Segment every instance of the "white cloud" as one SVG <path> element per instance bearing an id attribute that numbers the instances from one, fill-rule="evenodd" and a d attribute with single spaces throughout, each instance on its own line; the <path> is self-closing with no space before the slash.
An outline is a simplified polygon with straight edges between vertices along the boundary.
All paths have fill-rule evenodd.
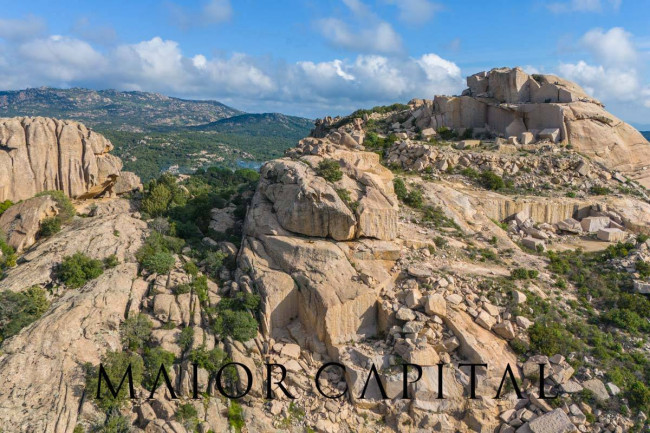
<path id="1" fill-rule="evenodd" d="M 176 96 L 203 99 L 216 99 L 250 111 L 280 110 L 309 116 L 350 112 L 357 108 L 408 100 L 415 97 L 431 98 L 436 94 L 456 94 L 464 87 L 461 71 L 456 64 L 431 53 L 416 58 L 361 54 L 352 59 L 339 58 L 321 62 L 301 61 L 289 64 L 239 53 L 226 57 L 201 54 L 186 56 L 177 42 L 156 37 L 134 44 L 124 44 L 102 51 L 97 50 L 89 43 L 79 39 L 61 36 L 37 37 L 19 44 L 0 43 L 0 88 L 11 89 L 41 86 L 111 88 L 160 92 Z"/>
<path id="2" fill-rule="evenodd" d="M 589 65 L 584 61 L 580 61 L 575 64 L 560 64 L 559 69 L 560 75 L 570 80 L 575 81 L 582 85 L 586 91 L 598 99 L 606 100 L 629 101 L 633 101 L 639 97 L 641 87 L 638 75 L 635 69 L 627 68 L 629 69 L 607 68 L 601 65 Z"/>
<path id="3" fill-rule="evenodd" d="M 396 5 L 400 12 L 398 18 L 402 21 L 411 24 L 422 24 L 431 20 L 436 12 L 442 10 L 442 6 L 437 3 L 431 2 L 427 0 L 386 0 L 387 3 Z"/>
<path id="4" fill-rule="evenodd" d="M 559 2 L 551 2 L 546 6 L 551 12 L 555 13 L 578 12 L 602 12 L 604 8 L 602 0 L 569 0 L 571 1 Z M 619 10 L 622 0 L 606 0 L 612 9 Z"/>
<path id="5" fill-rule="evenodd" d="M 634 63 L 637 59 L 637 52 L 631 40 L 632 35 L 619 27 L 615 27 L 606 32 L 601 29 L 592 29 L 583 36 L 581 40 L 581 45 L 587 49 L 593 56 L 598 61 L 606 65 L 628 65 Z"/>
<path id="6" fill-rule="evenodd" d="M 579 60 L 575 63 L 561 63 L 558 68 L 559 75 L 582 85 L 587 92 L 606 103 L 625 103 L 629 105 L 650 107 L 650 87 L 640 72 L 642 65 L 640 61 L 642 57 L 638 49 L 633 42 L 633 35 L 627 32 L 622 28 L 616 27 L 606 31 L 602 29 L 593 29 L 587 32 L 580 40 L 579 45 L 591 56 L 592 61 Z"/>
<path id="7" fill-rule="evenodd" d="M 395 54 L 403 51 L 402 39 L 389 23 L 380 19 L 369 9 L 367 5 L 358 0 L 342 0 L 350 11 L 353 23 L 350 24 L 340 19 L 331 17 L 315 21 L 315 28 L 322 36 L 335 46 L 356 52 L 371 53 L 388 53 Z"/>
<path id="8" fill-rule="evenodd" d="M 34 16 L 30 15 L 23 19 L 0 19 L 0 39 L 13 40 L 13 41 L 26 39 L 40 35 L 44 33 L 46 29 L 45 21 Z"/>

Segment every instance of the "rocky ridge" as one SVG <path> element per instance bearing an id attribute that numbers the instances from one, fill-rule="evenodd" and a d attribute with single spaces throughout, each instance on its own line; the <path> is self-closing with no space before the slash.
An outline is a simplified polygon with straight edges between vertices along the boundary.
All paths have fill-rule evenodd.
<path id="1" fill-rule="evenodd" d="M 53 306 L 38 320 L 2 344 L 0 371 L 17 371 L 24 365 L 37 378 L 23 384 L 17 375 L 2 375 L 0 427 L 10 431 L 70 431 L 75 425 L 87 430 L 107 420 L 84 391 L 80 362 L 97 364 L 106 350 L 121 350 L 120 330 L 124 320 L 142 314 L 152 323 L 151 343 L 177 357 L 169 375 L 181 398 L 173 401 L 165 391 L 152 401 L 143 387 L 137 389 L 138 399 L 120 412 L 136 432 L 233 431 L 240 419 L 231 415 L 240 407 L 242 431 L 370 431 L 593 432 L 624 432 L 647 423 L 647 415 L 632 405 L 631 394 L 617 386 L 590 351 L 557 346 L 543 356 L 532 349 L 537 316 L 556 311 L 581 323 L 594 291 L 585 295 L 568 273 L 560 277 L 541 250 L 556 252 L 586 246 L 604 252 L 597 263 L 629 282 L 635 296 L 648 292 L 648 241 L 640 236 L 650 228 L 647 197 L 641 184 L 617 176 L 618 170 L 567 147 L 555 132 L 542 133 L 506 138 L 491 124 L 474 143 L 462 125 L 449 137 L 433 111 L 424 130 L 415 123 L 427 102 L 413 101 L 408 107 L 386 112 L 324 120 L 284 158 L 267 162 L 242 222 L 233 206 L 210 211 L 212 233 L 205 233 L 202 244 L 236 261 L 236 269 L 199 262 L 200 274 L 211 275 L 204 294 L 187 288 L 196 279 L 185 270 L 197 257 L 192 245 L 175 254 L 170 272 L 158 274 L 137 268 L 134 256 L 149 231 L 127 200 L 109 198 L 77 211 L 86 218 L 77 218 L 59 233 L 29 249 L 1 282 L 3 289 L 22 291 L 33 285 L 52 288 Z M 507 111 L 503 104 L 600 105 L 572 84 L 553 78 L 533 78 L 540 89 L 516 71 L 494 71 L 469 79 L 470 89 L 485 78 L 485 91 L 462 96 Z M 247 365 L 254 374 L 251 393 L 237 403 L 224 399 L 191 400 L 191 350 L 223 350 L 230 360 Z M 259 334 L 245 341 L 215 335 L 213 324 L 221 301 L 247 294 L 260 294 Z M 59 287 L 52 266 L 77 250 L 99 259 L 114 253 L 122 264 L 75 291 Z M 286 387 L 298 399 L 265 400 L 261 364 L 274 361 L 287 367 Z M 644 338 L 614 330 L 622 354 L 647 358 L 650 348 Z M 345 364 L 345 371 L 328 370 L 322 377 L 323 390 L 331 395 L 349 389 L 345 399 L 326 400 L 316 392 L 313 380 L 321 364 L 334 361 Z M 401 399 L 403 361 L 422 365 L 424 377 L 408 386 L 412 400 Z M 469 399 L 469 371 L 457 367 L 462 362 L 488 363 L 489 371 L 479 371 L 478 400 Z M 521 399 L 507 386 L 502 399 L 493 398 L 507 364 L 513 368 L 523 395 Z M 388 399 L 382 399 L 378 384 L 371 380 L 365 399 L 360 398 L 371 365 L 377 366 Z M 544 401 L 537 390 L 539 363 L 545 365 L 544 391 L 561 399 Z M 199 382 L 216 395 L 213 373 L 202 367 L 198 371 Z M 243 222 L 243 238 L 240 247 L 222 239 Z M 437 363 L 444 363 L 445 400 L 438 399 Z M 189 420 L 178 415 L 189 404 L 196 414 Z M 194 336 L 188 347 L 180 343 L 185 328 Z M 40 375 L 65 364 L 61 377 Z M 247 387 L 242 374 L 235 381 L 239 392 Z M 609 311 L 598 304 L 594 321 Z M 67 350 L 48 350 L 49 340 Z M 83 326 L 70 330 L 62 324 L 79 322 Z M 161 225 L 160 219 L 148 219 L 149 228 Z M 16 205 L 9 215 L 24 213 Z"/>
<path id="2" fill-rule="evenodd" d="M 17 201 L 29 198 L 40 192 L 50 190 L 60 190 L 72 198 L 85 198 L 98 196 L 102 194 L 121 194 L 140 188 L 139 178 L 131 173 L 121 173 L 122 163 L 120 159 L 108 153 L 113 147 L 109 140 L 76 122 L 40 117 L 0 118 L 0 201 L 8 200 Z"/>

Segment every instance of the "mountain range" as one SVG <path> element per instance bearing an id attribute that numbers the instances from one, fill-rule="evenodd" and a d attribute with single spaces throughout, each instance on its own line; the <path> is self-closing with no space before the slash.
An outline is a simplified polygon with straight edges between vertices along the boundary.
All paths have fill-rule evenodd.
<path id="1" fill-rule="evenodd" d="M 313 128 L 313 120 L 276 113 L 253 114 L 244 112 L 213 100 L 186 100 L 155 93 L 135 91 L 97 90 L 79 88 L 63 89 L 42 87 L 22 90 L 0 92 L 0 117 L 25 116 L 44 116 L 79 121 L 108 137 L 115 146 L 114 153 L 124 161 L 125 169 L 135 172 L 145 181 L 157 177 L 163 170 L 189 174 L 198 168 L 216 165 L 232 167 L 256 167 L 263 161 L 281 156 L 284 151 L 293 146 Z"/>

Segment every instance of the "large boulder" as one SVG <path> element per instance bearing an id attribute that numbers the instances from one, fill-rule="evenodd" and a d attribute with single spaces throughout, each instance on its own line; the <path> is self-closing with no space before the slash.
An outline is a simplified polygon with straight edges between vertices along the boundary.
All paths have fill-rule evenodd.
<path id="1" fill-rule="evenodd" d="M 47 190 L 60 190 L 70 197 L 92 197 L 110 190 L 122 175 L 122 163 L 120 159 L 108 153 L 113 147 L 108 139 L 88 129 L 78 122 L 39 117 L 17 117 L 15 118 L 0 118 L 0 201 L 8 200 L 17 201 L 33 197 L 36 193 Z M 139 179 L 132 172 L 117 184 L 117 191 L 126 192 L 139 187 Z"/>
<path id="2" fill-rule="evenodd" d="M 11 207 L 0 216 L 0 231 L 6 235 L 8 244 L 12 246 L 18 253 L 34 244 L 40 229 L 40 225 L 43 220 L 57 215 L 59 211 L 57 204 L 50 196 L 42 196 L 40 197 L 35 197 L 19 203 Z"/>

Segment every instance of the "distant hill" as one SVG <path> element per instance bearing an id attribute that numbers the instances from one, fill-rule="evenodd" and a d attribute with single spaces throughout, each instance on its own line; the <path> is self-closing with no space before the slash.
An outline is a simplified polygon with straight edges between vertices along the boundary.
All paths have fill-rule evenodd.
<path id="1" fill-rule="evenodd" d="M 284 138 L 300 139 L 308 135 L 311 130 L 314 126 L 314 121 L 309 119 L 276 113 L 265 113 L 261 114 L 243 114 L 223 119 L 203 125 L 192 127 L 190 129 L 199 131 L 260 136 Z"/>
<path id="2" fill-rule="evenodd" d="M 14 91 L 0 91 L 0 117 L 25 116 L 45 116 L 76 120 L 97 129 L 110 129 L 130 131 L 145 131 L 171 127 L 181 127 L 204 124 L 241 114 L 243 112 L 216 101 L 205 101 L 187 100 L 165 96 L 160 94 L 134 91 L 127 92 L 112 90 L 94 90 L 78 88 L 60 89 L 43 87 Z"/>
<path id="3" fill-rule="evenodd" d="M 285 150 L 296 145 L 299 140 L 308 135 L 314 125 L 312 120 L 277 113 L 249 114 L 215 101 L 186 100 L 148 92 L 106 90 L 35 88 L 15 91 L 0 91 L 0 117 L 27 116 L 45 116 L 79 121 L 101 133 L 111 140 L 115 147 L 113 153 L 122 158 L 126 170 L 135 172 L 145 181 L 158 177 L 162 171 L 190 173 L 197 169 L 216 165 L 230 167 L 246 167 L 257 168 L 262 162 L 281 156 Z"/>

